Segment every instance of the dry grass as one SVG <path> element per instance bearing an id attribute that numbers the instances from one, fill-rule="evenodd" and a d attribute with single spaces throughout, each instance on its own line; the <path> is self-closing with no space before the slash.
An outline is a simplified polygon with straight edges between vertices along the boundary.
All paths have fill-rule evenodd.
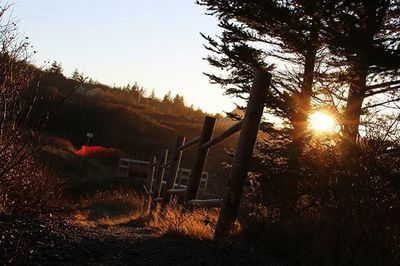
<path id="1" fill-rule="evenodd" d="M 50 152 L 48 153 L 57 154 L 61 154 L 61 155 L 74 153 L 75 149 L 75 148 L 70 141 L 64 138 L 54 136 L 46 135 L 42 135 L 41 138 L 41 142 L 47 144 L 43 149 L 44 150 Z"/>
<path id="2" fill-rule="evenodd" d="M 1 179 L 0 186 L 0 213 L 11 214 L 36 214 L 49 212 L 60 209 L 64 204 L 63 194 L 64 186 L 58 175 L 50 169 L 42 166 L 36 162 L 31 156 L 23 160 Z"/>
<path id="3" fill-rule="evenodd" d="M 209 240 L 213 239 L 216 224 L 218 219 L 219 209 L 198 209 L 188 210 L 174 203 L 163 209 L 158 207 L 150 216 L 150 220 L 147 225 L 158 230 L 160 234 L 173 237 L 188 237 L 200 240 Z M 235 227 L 235 231 L 236 233 L 240 231 L 240 226 L 238 222 Z"/>
<path id="4" fill-rule="evenodd" d="M 106 225 L 116 225 L 125 224 L 138 219 L 143 215 L 143 197 L 135 192 L 131 190 L 124 191 L 120 190 L 114 190 L 116 191 L 99 192 L 93 196 L 82 198 L 79 204 L 79 208 L 84 210 L 77 212 L 74 216 L 75 222 L 85 226 Z"/>
<path id="5" fill-rule="evenodd" d="M 175 238 L 184 237 L 200 240 L 212 240 L 219 215 L 219 209 L 202 208 L 188 209 L 175 203 L 173 203 L 163 209 L 158 205 L 156 209 L 149 213 L 145 206 L 146 202 L 142 196 L 131 190 L 125 191 L 118 190 L 109 192 L 99 192 L 93 196 L 82 198 L 78 206 L 81 210 L 74 215 L 74 221 L 78 224 L 85 226 L 94 227 L 100 225 L 116 225 L 127 224 L 133 221 L 142 221 L 147 220 L 147 226 L 157 230 L 160 236 L 166 236 Z M 234 234 L 240 233 L 240 224 L 236 222 Z"/>

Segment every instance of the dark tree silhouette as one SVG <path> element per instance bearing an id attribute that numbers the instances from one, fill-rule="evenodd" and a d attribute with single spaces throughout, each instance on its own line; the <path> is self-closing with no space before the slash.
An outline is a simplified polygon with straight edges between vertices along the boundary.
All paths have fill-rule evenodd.
<path id="1" fill-rule="evenodd" d="M 331 53 L 336 56 L 333 60 L 334 66 L 346 66 L 341 77 L 345 79 L 349 85 L 349 89 L 343 119 L 344 128 L 343 133 L 345 147 L 354 150 L 358 135 L 363 106 L 365 99 L 382 93 L 395 93 L 400 84 L 398 73 L 400 66 L 400 37 L 398 29 L 400 28 L 400 2 L 396 0 L 365 0 L 361 1 L 331 1 L 329 10 L 335 11 L 327 19 L 324 29 L 324 34 Z M 399 100 L 399 95 L 391 99 Z"/>
<path id="2" fill-rule="evenodd" d="M 75 69 L 72 74 L 71 76 L 71 80 L 72 79 L 78 82 L 82 82 L 84 79 L 84 74 L 77 69 Z"/>
<path id="3" fill-rule="evenodd" d="M 49 68 L 48 69 L 48 70 L 50 73 L 62 75 L 63 69 L 61 63 L 62 62 L 53 61 L 53 62 Z"/>
<path id="4" fill-rule="evenodd" d="M 292 141 L 288 148 L 289 154 L 289 167 L 293 174 L 286 182 L 286 188 L 289 210 L 297 202 L 297 183 L 301 156 L 304 146 L 307 129 L 307 121 L 311 106 L 311 102 L 319 58 L 318 53 L 323 46 L 320 36 L 322 20 L 328 12 L 324 1 L 287 1 L 265 0 L 248 1 L 226 0 L 200 0 L 199 4 L 207 6 L 209 13 L 217 16 L 220 21 L 219 25 L 223 30 L 222 36 L 217 40 L 211 37 L 205 37 L 209 44 L 206 48 L 214 54 L 207 58 L 210 64 L 223 70 L 231 70 L 229 76 L 225 78 L 208 73 L 211 81 L 226 86 L 226 94 L 233 94 L 241 98 L 245 98 L 249 88 L 249 82 L 252 77 L 253 70 L 259 66 L 269 66 L 269 70 L 274 68 L 274 89 L 267 101 L 267 107 L 275 114 L 289 120 L 293 130 L 291 134 Z M 284 68 L 272 66 L 273 61 L 288 66 Z"/>

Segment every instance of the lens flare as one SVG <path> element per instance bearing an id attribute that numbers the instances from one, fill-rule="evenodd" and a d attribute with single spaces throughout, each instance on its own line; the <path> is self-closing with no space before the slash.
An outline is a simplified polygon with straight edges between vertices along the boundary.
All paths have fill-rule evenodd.
<path id="1" fill-rule="evenodd" d="M 337 123 L 334 117 L 328 113 L 320 111 L 316 111 L 309 116 L 309 127 L 314 131 L 324 133 L 329 133 L 334 132 L 337 125 Z"/>

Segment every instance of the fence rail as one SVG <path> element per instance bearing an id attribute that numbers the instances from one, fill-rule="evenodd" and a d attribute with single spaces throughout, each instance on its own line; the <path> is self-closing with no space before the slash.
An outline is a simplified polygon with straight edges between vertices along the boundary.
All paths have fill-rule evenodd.
<path id="1" fill-rule="evenodd" d="M 202 149 L 209 149 L 217 145 L 225 140 L 237 132 L 241 130 L 243 122 L 243 119 L 232 126 L 222 133 L 217 137 L 207 142 L 202 145 Z"/>
<path id="2" fill-rule="evenodd" d="M 200 137 L 197 137 L 195 138 L 190 141 L 179 147 L 178 148 L 177 150 L 179 151 L 183 151 L 187 149 L 191 148 L 198 144 L 198 143 L 200 139 Z"/>
<path id="3" fill-rule="evenodd" d="M 179 188 L 175 189 L 169 189 L 168 188 L 167 193 L 172 194 L 184 194 L 186 192 L 186 188 Z"/>
<path id="4" fill-rule="evenodd" d="M 170 166 L 172 162 L 172 160 L 170 160 L 164 163 L 164 164 L 159 167 L 161 168 L 166 168 Z"/>

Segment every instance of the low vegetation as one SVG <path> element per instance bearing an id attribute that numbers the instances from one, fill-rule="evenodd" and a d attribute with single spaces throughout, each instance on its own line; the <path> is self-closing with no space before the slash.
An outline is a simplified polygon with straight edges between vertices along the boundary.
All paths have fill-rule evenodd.
<path id="1" fill-rule="evenodd" d="M 78 212 L 74 216 L 75 221 L 81 224 L 94 226 L 97 225 L 122 225 L 137 220 L 143 216 L 143 211 L 144 203 L 143 196 L 132 190 L 116 190 L 112 191 L 99 192 L 94 195 L 83 197 L 77 205 Z"/>
<path id="2" fill-rule="evenodd" d="M 160 205 L 157 209 L 150 213 L 150 220 L 147 225 L 158 230 L 161 235 L 172 237 L 185 237 L 202 240 L 212 240 L 219 211 L 215 209 L 196 209 L 190 210 L 176 204 L 172 204 L 161 210 Z"/>

